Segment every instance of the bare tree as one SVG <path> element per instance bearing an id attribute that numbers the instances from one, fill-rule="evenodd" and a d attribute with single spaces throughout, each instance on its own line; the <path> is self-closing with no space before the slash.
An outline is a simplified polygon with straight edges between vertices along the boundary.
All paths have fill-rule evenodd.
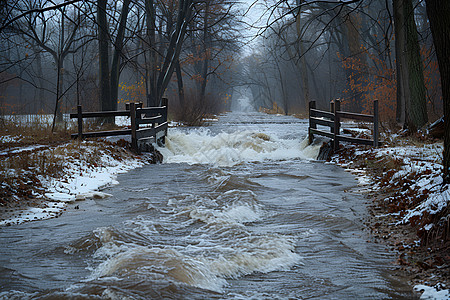
<path id="1" fill-rule="evenodd" d="M 427 12 L 433 37 L 436 53 L 438 60 L 442 86 L 442 91 L 444 103 L 444 119 L 445 125 L 443 162 L 444 167 L 443 174 L 444 183 L 450 183 L 450 112 L 450 63 L 449 59 L 450 55 L 450 2 L 446 1 L 426 0 Z"/>
<path id="2" fill-rule="evenodd" d="M 425 125 L 428 120 L 426 104 L 426 90 L 424 82 L 422 62 L 421 58 L 413 7 L 411 0 L 393 0 L 395 25 L 396 39 L 397 75 L 397 96 L 398 110 L 405 109 L 405 124 L 411 131 L 415 131 Z M 403 118 L 403 113 L 397 111 L 397 117 L 401 122 Z"/>
<path id="3" fill-rule="evenodd" d="M 81 13 L 75 14 L 71 17 L 67 14 L 67 5 L 51 11 L 50 13 L 38 12 L 32 12 L 25 15 L 14 24 L 15 30 L 21 34 L 25 39 L 29 39 L 33 41 L 35 45 L 52 56 L 55 64 L 56 72 L 56 96 L 54 108 L 54 119 L 52 129 L 54 129 L 56 123 L 62 122 L 61 100 L 65 93 L 64 86 L 64 60 L 70 55 L 78 50 L 72 46 L 76 41 L 76 33 L 79 27 L 81 20 Z M 44 7 L 49 3 L 40 1 L 34 4 L 40 7 Z M 28 7 L 29 11 L 33 11 L 34 7 Z"/>

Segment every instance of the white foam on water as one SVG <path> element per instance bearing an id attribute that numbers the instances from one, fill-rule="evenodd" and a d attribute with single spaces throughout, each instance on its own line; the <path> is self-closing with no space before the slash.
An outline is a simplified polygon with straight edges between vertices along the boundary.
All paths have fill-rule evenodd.
<path id="1" fill-rule="evenodd" d="M 207 129 L 193 129 L 188 132 L 177 129 L 171 129 L 167 138 L 166 147 L 159 149 L 163 155 L 165 162 L 170 163 L 207 164 L 218 166 L 232 166 L 244 162 L 256 162 L 268 160 L 311 159 L 315 159 L 317 155 L 320 146 L 307 146 L 307 142 L 296 139 L 285 139 L 259 132 L 249 131 L 240 131 L 229 133 L 224 132 L 214 135 Z"/>
<path id="2" fill-rule="evenodd" d="M 171 211 L 161 219 L 151 221 L 142 215 L 126 222 L 127 227 L 132 226 L 141 235 L 145 235 L 149 241 L 155 240 L 146 245 L 129 240 L 113 228 L 98 228 L 94 233 L 101 245 L 93 255 L 99 264 L 91 270 L 91 275 L 87 281 L 100 278 L 146 278 L 146 280 L 163 280 L 179 282 L 189 285 L 218 292 L 222 292 L 227 283 L 227 279 L 236 278 L 257 272 L 266 273 L 278 270 L 288 270 L 293 266 L 301 263 L 301 258 L 295 251 L 295 237 L 269 233 L 254 233 L 247 228 L 247 223 L 259 221 L 264 215 L 264 209 L 257 201 L 253 192 L 249 191 L 230 190 L 214 198 L 187 195 L 183 198 L 170 200 Z M 158 234 L 154 227 L 156 221 L 159 226 L 180 230 L 187 226 L 190 226 L 186 235 L 178 238 L 179 242 L 172 244 L 153 237 Z M 193 222 L 198 224 L 192 227 Z"/>
<path id="3" fill-rule="evenodd" d="M 139 245 L 128 245 L 127 249 L 125 249 L 101 263 L 93 272 L 90 279 L 103 278 L 112 276 L 120 278 L 133 276 L 144 277 L 148 280 L 156 280 L 160 279 L 173 280 L 194 286 L 219 292 L 226 283 L 226 280 L 216 275 L 201 259 L 184 254 L 174 249 L 168 248 L 137 246 Z"/>
<path id="4" fill-rule="evenodd" d="M 253 207 L 244 204 L 242 205 L 234 205 L 227 207 L 222 210 L 218 210 L 206 208 L 201 208 L 193 207 L 190 213 L 190 218 L 197 220 L 210 224 L 215 223 L 243 223 L 254 222 L 260 219 L 261 215 L 261 212 Z"/>
<path id="5" fill-rule="evenodd" d="M 295 253 L 294 242 L 285 236 L 277 235 L 266 236 L 250 237 L 245 241 L 241 241 L 237 247 L 225 255 L 222 255 L 214 259 L 208 259 L 208 264 L 210 269 L 215 271 L 218 276 L 229 278 L 236 278 L 245 275 L 251 274 L 256 272 L 267 273 L 280 270 L 288 270 L 295 265 L 302 264 L 302 260 L 301 256 Z"/>
<path id="6" fill-rule="evenodd" d="M 294 252 L 294 243 L 285 237 L 270 236 L 270 238 L 264 237 L 253 237 L 235 247 L 223 247 L 219 246 L 209 247 L 215 251 L 213 255 L 208 255 L 205 244 L 194 251 L 182 247 L 173 247 L 167 246 L 159 247 L 149 247 L 129 244 L 118 247 L 105 246 L 116 251 L 116 255 L 109 252 L 109 257 L 92 270 L 91 277 L 87 280 L 94 280 L 98 278 L 129 278 L 134 276 L 151 280 L 173 280 L 193 286 L 218 292 L 222 292 L 227 283 L 226 278 L 236 278 L 257 272 L 266 273 L 278 270 L 287 270 L 297 264 L 301 263 L 301 257 Z M 106 250 L 99 248 L 103 255 Z"/>
<path id="7" fill-rule="evenodd" d="M 0 300 L 19 300 L 36 299 L 36 297 L 38 293 L 37 292 L 33 293 L 22 292 L 22 291 L 11 290 L 11 291 L 0 292 Z"/>
<path id="8" fill-rule="evenodd" d="M 189 212 L 190 218 L 210 224 L 217 223 L 240 224 L 258 221 L 262 217 L 264 213 L 261 206 L 257 203 L 256 196 L 252 191 L 246 190 L 230 190 L 219 195 L 217 198 L 213 199 L 206 197 L 198 197 L 195 201 L 195 206 L 188 202 L 193 200 L 192 196 L 188 196 L 185 198 L 186 204 L 182 201 L 178 203 L 172 202 L 172 204 L 176 204 L 178 209 L 185 212 Z"/>

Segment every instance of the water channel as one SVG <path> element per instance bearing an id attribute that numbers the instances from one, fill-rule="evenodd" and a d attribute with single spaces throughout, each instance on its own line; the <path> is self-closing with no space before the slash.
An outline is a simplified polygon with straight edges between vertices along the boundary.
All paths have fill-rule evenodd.
<path id="1" fill-rule="evenodd" d="M 383 299 L 413 299 L 412 288 L 392 275 L 394 256 L 381 245 L 373 243 L 368 233 L 363 229 L 362 220 L 367 217 L 366 198 L 352 191 L 358 182 L 352 175 L 337 166 L 314 161 L 318 146 L 305 147 L 307 121 L 289 117 L 247 112 L 226 114 L 207 128 L 170 128 L 167 147 L 161 150 L 165 158 L 164 163 L 135 169 L 118 177 L 119 184 L 104 191 L 113 197 L 76 202 L 59 218 L 0 228 L 0 299 Z"/>

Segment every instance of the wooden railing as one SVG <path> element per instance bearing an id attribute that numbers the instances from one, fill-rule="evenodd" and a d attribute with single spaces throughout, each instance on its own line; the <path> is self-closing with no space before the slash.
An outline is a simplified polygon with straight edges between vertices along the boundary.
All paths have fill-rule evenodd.
<path id="1" fill-rule="evenodd" d="M 380 146 L 379 137 L 379 125 L 378 100 L 374 100 L 374 115 L 367 115 L 341 111 L 339 99 L 330 103 L 330 112 L 320 110 L 316 109 L 316 104 L 314 100 L 309 103 L 309 143 L 312 143 L 314 134 L 327 137 L 333 140 L 333 149 L 335 150 L 339 149 L 339 142 L 346 142 L 367 145 L 372 145 L 376 147 Z M 365 139 L 341 135 L 340 133 L 341 123 L 341 119 L 351 119 L 366 122 L 373 123 L 373 139 Z M 330 127 L 330 132 L 317 129 L 317 125 Z"/>
<path id="2" fill-rule="evenodd" d="M 164 97 L 161 107 L 153 107 L 143 108 L 141 103 L 131 103 L 127 104 L 126 110 L 118 111 L 87 112 L 83 112 L 80 104 L 77 108 L 77 113 L 70 114 L 70 118 L 78 118 L 78 133 L 72 134 L 72 138 L 81 138 L 100 137 L 126 135 L 131 135 L 131 147 L 134 152 L 139 153 L 140 151 L 138 141 L 154 137 L 156 142 L 163 145 L 165 142 L 165 136 L 167 136 L 168 125 L 167 120 L 167 109 L 168 101 Z M 100 118 L 115 117 L 117 116 L 125 116 L 130 118 L 130 129 L 104 131 L 90 132 L 83 132 L 83 118 Z M 142 124 L 150 124 L 153 126 L 140 128 Z"/>

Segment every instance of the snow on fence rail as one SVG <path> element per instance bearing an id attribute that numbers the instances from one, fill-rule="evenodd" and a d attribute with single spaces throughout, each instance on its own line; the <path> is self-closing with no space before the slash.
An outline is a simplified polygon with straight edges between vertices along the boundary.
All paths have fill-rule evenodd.
<path id="1" fill-rule="evenodd" d="M 308 132 L 309 138 L 309 143 L 311 144 L 315 135 L 319 135 L 327 137 L 333 140 L 333 150 L 339 149 L 339 141 L 367 145 L 372 145 L 375 147 L 380 147 L 378 121 L 379 123 L 378 100 L 374 101 L 374 115 L 367 115 L 341 111 L 340 106 L 340 100 L 330 101 L 330 112 L 320 110 L 316 109 L 316 102 L 314 101 L 309 102 L 309 128 Z M 346 136 L 340 134 L 341 123 L 341 119 L 351 119 L 373 123 L 373 140 Z M 330 127 L 330 132 L 317 129 L 317 125 Z"/>
<path id="2" fill-rule="evenodd" d="M 87 112 L 83 112 L 80 104 L 77 108 L 77 113 L 70 114 L 70 118 L 78 118 L 78 133 L 72 134 L 72 138 L 79 138 L 100 137 L 124 135 L 131 135 L 131 147 L 134 152 L 139 153 L 140 151 L 138 144 L 138 141 L 154 137 L 156 142 L 163 144 L 165 143 L 165 136 L 167 136 L 168 123 L 167 120 L 167 111 L 168 100 L 163 97 L 161 107 L 153 107 L 143 108 L 141 103 L 131 103 L 127 104 L 126 110 L 118 111 Z M 83 118 L 100 118 L 115 117 L 117 116 L 125 116 L 130 117 L 130 129 L 104 131 L 90 132 L 83 132 Z M 141 124 L 151 124 L 152 127 L 139 128 Z"/>

